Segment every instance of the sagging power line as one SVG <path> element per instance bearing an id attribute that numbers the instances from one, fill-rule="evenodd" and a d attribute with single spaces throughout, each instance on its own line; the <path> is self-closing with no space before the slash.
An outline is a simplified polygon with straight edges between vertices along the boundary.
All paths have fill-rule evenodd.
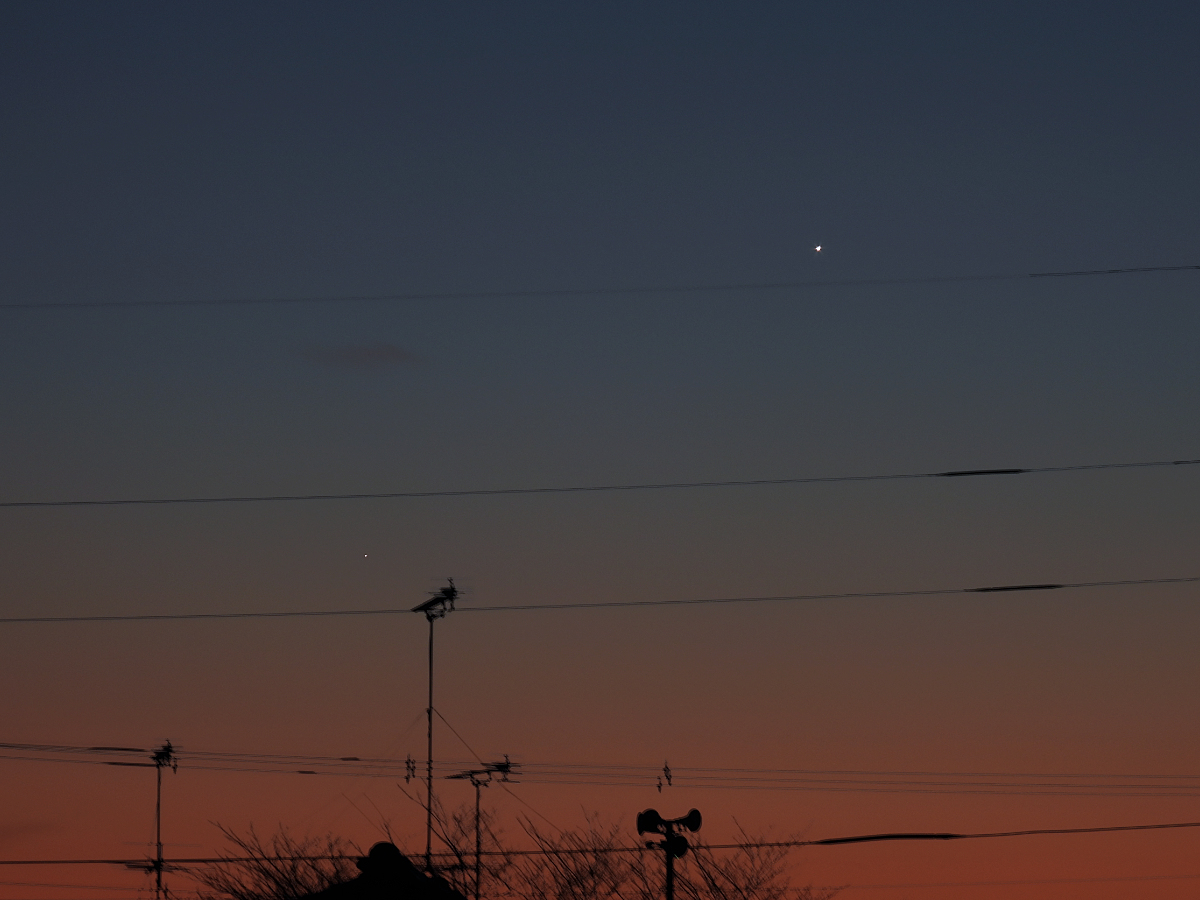
<path id="1" fill-rule="evenodd" d="M 1162 273 L 1200 270 L 1200 265 L 1172 265 L 1024 273 L 870 278 L 710 284 L 680 283 L 652 286 L 631 286 L 600 288 L 579 288 L 396 293 L 369 295 L 338 295 L 309 297 L 216 298 L 168 301 L 148 300 L 17 302 L 0 303 L 0 309 L 25 310 L 128 308 L 155 308 L 368 303 L 436 300 L 510 300 L 561 297 L 596 297 L 664 294 L 680 295 L 748 291 L 761 292 L 842 287 L 871 287 L 1015 281 L 1049 278 L 1071 278 Z"/>
<path id="2" fill-rule="evenodd" d="M 959 588 L 925 589 L 809 594 L 743 596 L 736 597 L 520 604 L 469 607 L 460 610 L 465 613 L 526 612 L 535 611 L 669 607 L 689 607 L 728 604 L 946 597 L 960 595 L 1081 590 L 1114 587 L 1134 587 L 1176 585 L 1200 583 L 1200 576 L 1188 576 L 1075 582 L 1014 584 Z M 229 620 L 254 619 L 343 617 L 407 614 L 413 611 L 409 608 L 377 608 L 371 609 L 209 613 L 165 613 L 3 617 L 0 624 L 42 624 L 120 622 Z"/>
<path id="3" fill-rule="evenodd" d="M 423 499 L 625 492 L 862 483 L 974 477 L 1070 473 L 1179 467 L 1200 465 L 1198 459 L 1077 464 L 1057 466 L 981 468 L 932 472 L 892 473 L 831 476 L 805 476 L 761 479 L 722 480 L 481 489 L 454 489 L 426 491 L 368 492 L 333 494 L 246 495 L 205 497 L 76 499 L 66 500 L 0 501 L 0 509 L 183 505 L 411 499 Z"/>
<path id="4" fill-rule="evenodd" d="M 957 833 L 953 832 L 894 832 L 807 840 L 755 841 L 702 845 L 705 849 L 714 851 L 772 848 L 786 849 L 900 841 L 950 841 L 1095 834 L 1108 834 L 1200 828 L 1200 822 L 1165 823 L 1069 828 L 1047 828 L 994 832 Z M 619 846 L 615 847 L 560 847 L 549 849 L 498 849 L 481 851 L 484 856 L 595 855 L 652 852 L 658 848 L 642 846 Z M 273 860 L 284 861 L 358 859 L 358 854 L 312 855 L 245 857 L 224 856 L 180 858 L 167 861 L 171 865 L 196 865 Z M 115 859 L 68 859 L 12 860 L 0 860 L 1 866 L 103 865 L 128 866 L 140 861 Z M 452 852 L 435 852 L 434 857 L 455 858 Z"/>

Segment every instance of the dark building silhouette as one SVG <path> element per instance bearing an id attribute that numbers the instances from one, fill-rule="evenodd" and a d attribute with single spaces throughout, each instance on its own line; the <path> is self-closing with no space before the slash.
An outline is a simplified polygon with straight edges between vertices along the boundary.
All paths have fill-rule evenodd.
<path id="1" fill-rule="evenodd" d="M 366 856 L 359 859 L 356 865 L 363 874 L 353 879 L 333 885 L 322 891 L 307 895 L 299 900 L 466 900 L 463 896 L 440 877 L 427 875 L 418 870 L 408 858 L 391 842 L 375 843 Z"/>

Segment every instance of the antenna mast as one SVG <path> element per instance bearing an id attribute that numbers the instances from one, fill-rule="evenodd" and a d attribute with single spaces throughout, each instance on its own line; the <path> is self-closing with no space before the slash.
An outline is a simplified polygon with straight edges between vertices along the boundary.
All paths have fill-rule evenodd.
<path id="1" fill-rule="evenodd" d="M 427 765 L 426 778 L 427 784 L 425 870 L 432 874 L 432 811 L 433 789 L 433 726 L 434 622 L 454 609 L 454 603 L 458 596 L 458 591 L 452 579 L 448 579 L 448 585 L 435 592 L 431 598 L 415 607 L 410 611 L 423 613 L 429 624 L 428 655 L 427 749 Z"/>

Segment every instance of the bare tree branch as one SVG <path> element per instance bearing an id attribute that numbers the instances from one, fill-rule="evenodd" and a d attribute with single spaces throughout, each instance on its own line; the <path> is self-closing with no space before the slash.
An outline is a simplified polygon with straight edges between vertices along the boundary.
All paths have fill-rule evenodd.
<path id="1" fill-rule="evenodd" d="M 268 840 L 262 839 L 252 827 L 242 835 L 223 826 L 218 826 L 226 839 L 236 850 L 222 856 L 239 858 L 211 865 L 193 874 L 202 887 L 199 893 L 201 900 L 292 900 L 350 879 L 357 874 L 352 858 L 359 851 L 352 845 L 334 836 L 296 838 L 282 828 Z"/>

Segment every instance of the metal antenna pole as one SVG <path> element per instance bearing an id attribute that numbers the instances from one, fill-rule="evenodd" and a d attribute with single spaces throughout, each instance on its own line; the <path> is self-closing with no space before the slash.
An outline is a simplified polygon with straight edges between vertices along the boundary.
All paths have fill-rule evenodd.
<path id="1" fill-rule="evenodd" d="M 433 769 L 433 688 L 434 666 L 434 625 L 435 617 L 426 612 L 429 627 L 428 660 L 427 742 L 427 810 L 425 861 L 425 870 L 432 874 L 432 829 Z"/>
<path id="2" fill-rule="evenodd" d="M 443 617 L 454 608 L 454 602 L 458 595 L 458 591 L 452 579 L 448 579 L 448 585 L 433 594 L 431 598 L 415 607 L 411 611 L 424 613 L 429 625 L 428 660 L 427 744 L 427 799 L 425 868 L 428 873 L 433 873 L 432 858 L 433 748 L 433 718 L 434 714 L 433 695 L 434 661 L 434 621 Z"/>

